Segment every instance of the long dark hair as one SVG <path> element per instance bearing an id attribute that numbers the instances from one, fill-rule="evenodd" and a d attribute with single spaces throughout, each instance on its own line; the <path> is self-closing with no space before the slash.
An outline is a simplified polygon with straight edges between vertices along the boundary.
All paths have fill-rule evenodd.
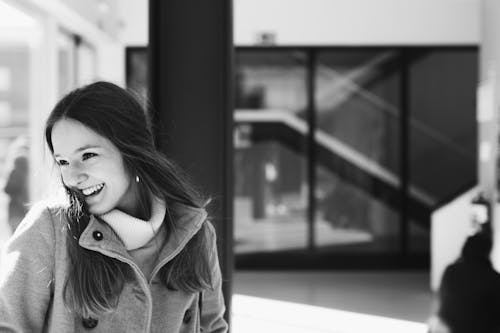
<path id="1" fill-rule="evenodd" d="M 62 119 L 76 120 L 111 141 L 120 151 L 128 174 L 139 177 L 140 181 L 136 187 L 140 198 L 139 207 L 149 217 L 151 204 L 151 195 L 164 199 L 167 205 L 167 216 L 164 222 L 168 235 L 175 231 L 176 221 L 171 219 L 168 208 L 177 203 L 196 208 L 204 208 L 205 202 L 201 196 L 175 164 L 168 159 L 155 148 L 151 124 L 144 109 L 132 93 L 108 82 L 97 82 L 70 92 L 57 103 L 46 122 L 45 138 L 49 148 L 53 154 L 52 131 L 55 124 Z M 70 271 L 64 289 L 64 300 L 67 307 L 83 316 L 111 311 L 115 308 L 124 285 L 131 275 L 131 270 L 127 265 L 117 260 L 79 246 L 78 241 L 83 231 L 89 223 L 90 217 L 85 201 L 76 192 L 65 186 L 69 199 L 69 206 L 63 210 L 68 222 L 66 232 Z M 197 292 L 212 286 L 208 254 L 208 230 L 204 222 L 202 229 L 191 239 L 183 250 L 167 265 L 160 270 L 160 278 L 165 287 L 190 292 Z"/>

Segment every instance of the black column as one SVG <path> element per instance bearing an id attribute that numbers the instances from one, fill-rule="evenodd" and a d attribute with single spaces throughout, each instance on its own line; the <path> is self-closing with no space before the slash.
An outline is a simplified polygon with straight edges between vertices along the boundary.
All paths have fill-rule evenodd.
<path id="1" fill-rule="evenodd" d="M 411 151 L 410 140 L 410 128 L 409 124 L 410 118 L 410 99 L 409 62 L 411 50 L 401 49 L 400 51 L 401 85 L 400 134 L 400 178 L 401 182 L 400 189 L 401 198 L 400 213 L 400 245 L 401 265 L 406 265 L 409 261 L 409 225 L 410 221 L 409 216 L 409 201 L 410 171 L 410 155 Z"/>
<path id="2" fill-rule="evenodd" d="M 316 103 L 315 99 L 316 83 L 316 59 L 317 53 L 315 49 L 310 49 L 307 56 L 307 120 L 309 125 L 307 137 L 308 157 L 308 162 L 307 170 L 309 186 L 308 189 L 308 208 L 307 212 L 308 232 L 308 249 L 312 254 L 316 249 L 316 211 L 317 209 L 315 191 L 316 191 L 316 162 L 317 160 L 315 131 L 316 133 Z"/>
<path id="3" fill-rule="evenodd" d="M 233 204 L 232 175 L 233 153 L 232 132 L 233 128 L 232 85 L 232 0 L 195 1 L 191 0 L 149 0 L 149 86 L 158 147 L 181 166 L 205 192 L 214 198 L 209 208 L 211 219 L 217 230 L 219 246 L 219 256 L 223 277 L 223 288 L 227 308 L 226 317 L 230 315 L 232 259 L 232 226 Z"/>

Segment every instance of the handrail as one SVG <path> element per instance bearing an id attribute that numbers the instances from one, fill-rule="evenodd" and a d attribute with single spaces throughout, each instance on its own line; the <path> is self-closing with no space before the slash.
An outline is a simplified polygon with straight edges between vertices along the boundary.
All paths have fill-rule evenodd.
<path id="1" fill-rule="evenodd" d="M 373 59 L 370 60 L 358 68 L 352 70 L 347 74 L 340 73 L 328 66 L 318 63 L 322 74 L 326 74 L 336 78 L 328 87 L 327 94 L 319 92 L 317 96 L 318 100 L 324 99 L 333 96 L 333 108 L 350 98 L 349 94 L 356 93 L 378 107 L 384 112 L 396 118 L 399 118 L 399 109 L 378 96 L 364 89 L 356 81 L 363 77 L 370 79 L 374 76 L 370 74 L 370 69 L 392 59 L 397 56 L 396 52 L 389 51 L 381 54 Z M 475 159 L 476 157 L 468 151 L 455 143 L 440 132 L 420 121 L 410 116 L 409 121 L 411 127 L 420 131 L 430 138 L 446 146 L 460 155 L 469 159 Z"/>
<path id="2" fill-rule="evenodd" d="M 377 162 L 365 156 L 322 130 L 317 130 L 315 134 L 316 142 L 321 145 L 334 154 L 340 156 L 372 176 L 382 180 L 386 183 L 396 187 L 400 186 L 400 180 L 393 172 L 382 166 Z M 269 109 L 263 110 L 249 110 L 237 109 L 234 114 L 234 121 L 244 123 L 256 123 L 279 122 L 293 129 L 305 137 L 308 132 L 308 128 L 307 123 L 303 120 L 294 116 L 288 112 L 280 110 Z M 425 191 L 410 184 L 409 191 L 411 196 L 418 199 L 429 207 L 431 207 L 437 203 L 437 199 Z"/>

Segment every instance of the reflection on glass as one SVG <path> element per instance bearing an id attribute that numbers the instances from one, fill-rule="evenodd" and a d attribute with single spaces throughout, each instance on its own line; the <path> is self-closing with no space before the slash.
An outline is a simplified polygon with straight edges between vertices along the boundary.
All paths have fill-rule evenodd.
<path id="1" fill-rule="evenodd" d="M 237 58 L 236 101 L 235 121 L 237 125 L 235 131 L 235 217 L 234 221 L 235 251 L 239 254 L 244 253 L 274 251 L 305 248 L 307 244 L 307 224 L 305 219 L 307 206 L 306 143 L 308 125 L 303 119 L 305 115 L 306 96 L 305 81 L 306 75 L 304 54 L 289 52 L 240 52 Z"/>
<path id="2" fill-rule="evenodd" d="M 137 94 L 142 97 L 143 100 L 146 100 L 147 96 L 148 79 L 148 70 L 147 53 L 145 49 L 144 50 L 130 49 L 127 53 L 127 65 L 127 87 L 133 91 Z"/>
<path id="3" fill-rule="evenodd" d="M 26 42 L 21 40 L 14 42 L 10 41 L 5 43 L 0 39 L 0 177 L 0 245 L 11 234 L 23 217 L 26 211 L 26 205 L 29 201 L 28 172 L 28 160 L 29 150 L 28 141 L 30 86 L 30 49 Z"/>
<path id="4" fill-rule="evenodd" d="M 237 149 L 235 156 L 235 253 L 243 253 L 306 248 L 307 225 L 305 219 L 307 196 L 305 185 L 305 160 L 303 156 L 297 154 L 278 143 L 273 142 L 253 144 L 246 148 Z"/>
<path id="5" fill-rule="evenodd" d="M 317 72 L 316 111 L 318 129 L 338 139 L 378 164 L 395 172 L 399 169 L 399 132 L 400 78 L 399 53 L 391 50 L 378 51 L 372 50 L 340 51 L 322 52 L 318 58 Z"/>
<path id="6" fill-rule="evenodd" d="M 318 56 L 315 99 L 316 103 L 317 130 L 315 134 L 317 155 L 317 173 L 316 192 L 317 208 L 315 226 L 315 239 L 318 247 L 335 251 L 361 252 L 366 251 L 393 252 L 397 251 L 400 223 L 398 202 L 399 190 L 399 152 L 400 58 L 398 52 L 391 50 L 342 50 L 321 52 Z"/>
<path id="7" fill-rule="evenodd" d="M 306 87 L 306 71 L 305 66 L 306 60 L 304 54 L 299 52 L 260 52 L 242 52 L 238 54 L 236 60 L 237 64 L 236 73 L 236 99 L 235 103 L 237 109 L 271 109 L 286 110 L 297 115 L 302 114 L 307 106 Z"/>
<path id="8" fill-rule="evenodd" d="M 412 181 L 438 200 L 446 197 L 474 181 L 476 172 L 476 124 L 475 117 L 476 99 L 475 95 L 477 80 L 477 51 L 469 50 L 452 50 L 450 51 L 427 51 L 414 54 L 410 68 L 410 92 L 413 97 L 410 101 L 411 127 L 411 164 L 414 166 L 411 171 Z M 427 163 L 430 159 L 435 163 Z"/>
<path id="9" fill-rule="evenodd" d="M 345 180 L 337 174 L 322 167 L 317 167 L 317 187 L 316 191 L 317 209 L 315 224 L 315 243 L 317 247 L 325 251 L 357 253 L 364 252 L 394 252 L 398 251 L 400 232 L 400 218 L 398 209 L 390 207 L 380 200 L 371 196 L 370 192 Z"/>
<path id="10" fill-rule="evenodd" d="M 29 196 L 29 144 L 27 135 L 19 135 L 9 144 L 4 165 L 5 171 L 5 180 L 4 191 L 8 198 L 8 207 L 7 214 L 8 224 L 13 232 L 24 217 L 28 210 Z"/>
<path id="11" fill-rule="evenodd" d="M 410 182 L 427 196 L 431 206 L 448 199 L 475 183 L 476 173 L 476 122 L 475 118 L 477 73 L 477 49 L 446 49 L 444 50 L 415 50 L 409 58 L 410 130 Z M 429 248 L 429 231 L 421 219 L 413 219 L 410 225 L 410 251 L 421 252 Z"/>

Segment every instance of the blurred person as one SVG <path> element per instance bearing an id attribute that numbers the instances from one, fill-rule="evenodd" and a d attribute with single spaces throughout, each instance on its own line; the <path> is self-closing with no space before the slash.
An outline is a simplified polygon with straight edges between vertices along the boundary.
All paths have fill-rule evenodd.
<path id="1" fill-rule="evenodd" d="M 29 151 L 28 140 L 26 136 L 22 135 L 18 137 L 10 144 L 6 158 L 6 180 L 4 188 L 4 192 L 9 196 L 8 213 L 8 222 L 12 232 L 14 232 L 28 210 L 29 192 L 28 184 L 29 160 Z"/>
<path id="2" fill-rule="evenodd" d="M 221 275 L 217 256 L 215 230 L 208 220 L 204 201 L 170 160 L 155 149 L 151 126 L 141 105 L 129 92 L 111 83 L 97 82 L 72 91 L 58 102 L 46 122 L 45 139 L 60 173 L 65 201 L 49 200 L 39 203 L 30 210 L 4 248 L 0 276 L 0 332 L 77 332 L 89 330 L 96 332 L 227 332 L 228 327 L 223 317 L 225 309 L 221 286 Z"/>
<path id="3" fill-rule="evenodd" d="M 492 240 L 489 233 L 480 231 L 467 238 L 463 246 L 459 259 L 447 267 L 443 276 L 438 294 L 439 308 L 435 322 L 435 328 L 430 331 L 434 333 L 446 332 L 453 333 L 471 332 L 478 333 L 487 333 L 500 332 L 500 274 L 495 271 L 490 260 L 490 253 L 492 249 Z"/>

